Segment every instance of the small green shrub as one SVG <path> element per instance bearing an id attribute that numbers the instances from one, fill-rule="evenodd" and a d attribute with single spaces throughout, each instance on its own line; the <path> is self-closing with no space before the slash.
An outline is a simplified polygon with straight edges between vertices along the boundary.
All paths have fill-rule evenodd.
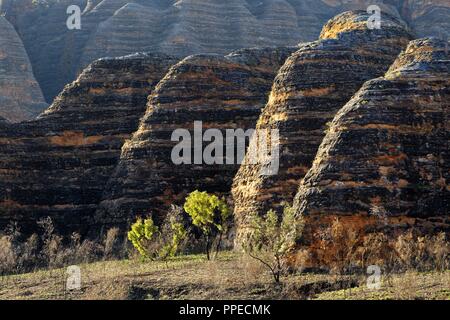
<path id="1" fill-rule="evenodd" d="M 139 219 L 132 225 L 131 229 L 128 233 L 128 239 L 132 242 L 133 246 L 137 249 L 141 256 L 141 257 L 146 258 L 154 259 L 157 255 L 156 250 L 151 250 L 151 244 L 154 243 L 159 235 L 159 229 L 154 223 L 153 219 L 149 218 L 144 220 L 143 219 Z"/>
<path id="2" fill-rule="evenodd" d="M 252 258 L 256 260 L 269 269 L 276 283 L 280 282 L 281 275 L 286 271 L 286 259 L 288 255 L 295 246 L 302 234 L 304 226 L 303 218 L 296 216 L 292 207 L 286 205 L 284 208 L 282 219 L 279 218 L 275 211 L 271 210 L 264 217 L 254 214 L 250 219 L 250 226 L 251 230 L 244 241 L 243 246 L 246 253 Z"/>

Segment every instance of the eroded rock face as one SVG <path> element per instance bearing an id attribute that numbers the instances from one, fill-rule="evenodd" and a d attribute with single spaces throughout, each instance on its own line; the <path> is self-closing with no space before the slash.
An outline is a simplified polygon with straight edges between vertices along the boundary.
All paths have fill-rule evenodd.
<path id="1" fill-rule="evenodd" d="M 18 122 L 31 119 L 35 117 L 47 107 L 39 86 L 34 77 L 31 65 L 24 48 L 22 42 L 11 24 L 2 16 L 0 16 L 0 115 L 12 122 Z"/>
<path id="2" fill-rule="evenodd" d="M 232 191 L 235 202 L 235 219 L 241 233 L 245 233 L 246 219 L 252 213 L 264 214 L 269 208 L 278 209 L 283 201 L 291 203 L 298 189 L 298 185 L 310 168 L 327 128 L 327 123 L 333 119 L 337 112 L 367 80 L 382 75 L 389 67 L 403 48 L 405 48 L 411 36 L 399 20 L 386 16 L 382 21 L 382 28 L 371 30 L 367 28 L 368 13 L 360 11 L 345 13 L 330 21 L 323 29 L 320 40 L 302 45 L 299 50 L 288 59 L 276 78 L 269 101 L 258 121 L 257 130 L 278 129 L 280 138 L 280 168 L 278 174 L 271 176 L 261 176 L 261 166 L 244 163 L 236 176 Z"/>
<path id="3" fill-rule="evenodd" d="M 235 160 L 226 165 L 226 153 L 224 147 L 223 164 L 207 164 L 203 158 L 196 164 L 193 154 L 194 142 L 194 122 L 203 121 L 201 134 L 208 129 L 216 129 L 225 139 L 227 130 L 240 129 L 245 130 L 254 128 L 259 115 L 266 102 L 275 76 L 279 68 L 296 48 L 244 49 L 224 57 L 216 55 L 199 55 L 188 57 L 173 67 L 160 83 L 149 99 L 147 112 L 133 138 L 124 145 L 120 162 L 105 192 L 105 198 L 98 213 L 100 221 L 116 224 L 121 224 L 140 215 L 153 214 L 155 218 L 162 218 L 163 211 L 173 204 L 182 205 L 187 194 L 197 189 L 223 195 L 229 193 L 233 178 L 239 166 Z M 171 151 L 178 144 L 178 140 L 172 141 L 172 133 L 178 129 L 187 129 L 193 139 L 188 151 L 193 155 L 190 164 L 174 164 Z M 205 141 L 200 154 L 211 143 Z"/>
<path id="4" fill-rule="evenodd" d="M 383 0 L 213 0 L 69 0 L 49 1 L 49 6 L 35 6 L 32 0 L 3 0 L 0 10 L 6 12 L 6 16 L 15 26 L 22 38 L 30 57 L 35 73 L 47 100 L 50 101 L 90 63 L 99 58 L 107 56 L 120 56 L 137 52 L 161 52 L 184 57 L 191 54 L 208 53 L 224 54 L 240 48 L 259 46 L 289 46 L 317 39 L 324 23 L 335 15 L 348 10 L 365 10 L 371 5 L 377 5 L 385 12 L 405 20 L 420 36 L 431 35 L 448 34 L 450 17 L 448 0 L 432 0 L 428 1 L 408 0 L 401 1 Z M 81 30 L 68 30 L 66 26 L 67 15 L 66 10 L 69 5 L 79 5 L 82 11 Z"/>
<path id="5" fill-rule="evenodd" d="M 57 228 L 63 232 L 74 230 L 84 232 L 93 226 L 93 215 L 101 198 L 104 188 L 118 161 L 123 143 L 137 130 L 140 117 L 144 115 L 148 96 L 156 85 L 169 69 L 178 59 L 160 54 L 138 54 L 121 58 L 98 60 L 85 70 L 76 81 L 66 87 L 49 109 L 36 120 L 19 124 L 0 123 L 0 229 L 10 222 L 19 221 L 23 231 L 32 230 L 39 218 L 49 216 L 53 218 Z"/>
<path id="6" fill-rule="evenodd" d="M 339 111 L 318 151 L 314 164 L 301 185 L 297 194 L 295 207 L 297 211 L 315 221 L 323 222 L 338 217 L 363 231 L 373 225 L 400 229 L 413 226 L 429 233 L 449 230 L 450 194 L 449 180 L 450 176 L 450 128 L 449 123 L 450 101 L 450 54 L 447 42 L 428 38 L 413 41 L 394 63 L 385 76 L 366 82 L 359 92 Z"/>

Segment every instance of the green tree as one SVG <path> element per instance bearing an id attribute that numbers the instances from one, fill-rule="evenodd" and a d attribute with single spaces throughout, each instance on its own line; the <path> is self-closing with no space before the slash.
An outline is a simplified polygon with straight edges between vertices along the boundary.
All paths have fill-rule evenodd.
<path id="1" fill-rule="evenodd" d="M 219 251 L 223 234 L 226 232 L 227 223 L 230 216 L 230 211 L 225 200 L 221 199 L 214 195 L 209 194 L 206 192 L 201 192 L 197 190 L 191 193 L 186 199 L 184 206 L 184 210 L 188 213 L 192 220 L 192 224 L 200 229 L 206 241 L 206 247 L 205 249 L 208 261 L 211 259 L 211 247 L 215 240 L 217 241 L 216 252 L 216 257 Z"/>
<path id="2" fill-rule="evenodd" d="M 285 205 L 282 218 L 279 218 L 275 211 L 271 210 L 263 217 L 255 214 L 250 218 L 250 231 L 243 243 L 243 247 L 246 253 L 252 258 L 258 261 L 270 270 L 276 283 L 280 283 L 280 279 L 286 268 L 286 259 L 288 255 L 295 246 L 302 234 L 304 226 L 303 218 L 296 216 L 292 207 Z"/>

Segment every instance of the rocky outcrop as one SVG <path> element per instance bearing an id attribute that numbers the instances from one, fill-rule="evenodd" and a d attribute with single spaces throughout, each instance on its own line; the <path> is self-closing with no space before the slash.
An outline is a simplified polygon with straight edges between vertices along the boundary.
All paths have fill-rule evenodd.
<path id="1" fill-rule="evenodd" d="M 2 16 L 0 16 L 0 116 L 5 118 L 13 122 L 17 122 L 31 119 L 37 116 L 43 109 L 47 107 L 38 84 L 34 78 L 31 65 L 24 48 L 22 42 L 11 24 Z"/>
<path id="2" fill-rule="evenodd" d="M 0 123 L 0 229 L 12 221 L 19 221 L 23 231 L 33 229 L 37 220 L 48 216 L 52 217 L 58 229 L 64 232 L 73 230 L 84 232 L 94 225 L 93 216 L 100 200 L 105 186 L 119 160 L 122 144 L 137 130 L 140 117 L 144 115 L 148 96 L 159 81 L 167 72 L 170 66 L 179 60 L 172 57 L 160 54 L 138 54 L 121 58 L 98 60 L 87 68 L 76 81 L 66 87 L 46 112 L 36 120 L 19 124 Z"/>
<path id="3" fill-rule="evenodd" d="M 120 56 L 137 52 L 161 52 L 183 56 L 202 53 L 224 54 L 240 48 L 259 46 L 289 46 L 317 39 L 323 24 L 337 14 L 349 10 L 361 9 L 365 10 L 371 5 L 376 4 L 385 12 L 408 21 L 411 27 L 421 36 L 432 34 L 436 35 L 448 33 L 450 17 L 448 0 L 432 0 L 428 1 L 410 0 L 395 1 L 387 0 L 222 0 L 95 0 L 70 0 L 48 1 L 49 6 L 36 6 L 32 0 L 2 0 L 2 11 L 6 11 L 6 17 L 12 21 L 22 38 L 30 57 L 35 73 L 47 100 L 51 101 L 62 89 L 66 83 L 70 83 L 83 68 L 96 59 L 107 56 Z M 68 30 L 66 26 L 67 15 L 66 10 L 69 5 L 77 5 L 82 9 L 81 30 Z"/>
<path id="4" fill-rule="evenodd" d="M 340 110 L 332 123 L 315 159 L 314 164 L 299 188 L 295 206 L 296 210 L 313 221 L 324 223 L 338 217 L 348 225 L 364 231 L 379 225 L 385 229 L 401 229 L 413 226 L 427 233 L 450 230 L 450 184 L 450 150 L 450 53 L 447 48 L 449 43 L 435 39 L 419 39 L 411 42 L 405 52 L 400 55 L 385 76 L 366 82 L 359 92 Z"/>
<path id="5" fill-rule="evenodd" d="M 276 78 L 269 101 L 262 113 L 257 125 L 257 131 L 263 132 L 268 129 L 278 129 L 280 138 L 279 170 L 277 174 L 270 176 L 260 175 L 261 165 L 243 164 L 235 179 L 232 192 L 235 203 L 235 218 L 241 232 L 245 232 L 246 218 L 252 213 L 264 214 L 269 208 L 278 209 L 282 202 L 292 202 L 300 182 L 311 166 L 319 146 L 327 129 L 327 124 L 333 119 L 337 112 L 367 80 L 382 75 L 409 41 L 410 35 L 400 21 L 393 17 L 385 15 L 381 29 L 368 30 L 367 21 L 369 15 L 364 11 L 344 13 L 331 20 L 324 28 L 318 41 L 301 45 L 299 50 L 288 59 Z"/>
<path id="6" fill-rule="evenodd" d="M 224 57 L 216 55 L 199 55 L 188 57 L 173 67 L 160 83 L 150 97 L 147 112 L 133 138 L 124 145 L 119 165 L 109 182 L 98 215 L 99 221 L 115 224 L 123 223 L 140 215 L 153 214 L 155 218 L 162 218 L 165 209 L 172 204 L 182 205 L 186 195 L 197 189 L 224 195 L 230 191 L 233 178 L 239 166 L 237 150 L 233 151 L 234 160 L 226 157 L 232 155 L 225 149 L 238 143 L 225 141 L 229 130 L 240 129 L 244 131 L 254 128 L 259 115 L 266 102 L 276 73 L 287 58 L 296 48 L 244 49 Z M 195 122 L 202 122 L 199 132 L 202 136 L 208 128 L 216 130 L 214 137 L 209 140 L 218 143 L 223 153 L 215 163 L 209 163 L 203 158 L 197 160 L 194 156 Z M 176 129 L 185 129 L 192 139 L 187 149 L 191 156 L 187 163 L 179 164 L 172 158 L 172 151 L 179 142 L 178 137 L 172 140 L 172 135 Z M 200 142 L 200 158 L 210 142 Z M 216 135 L 223 136 L 223 142 Z M 183 141 L 188 142 L 185 136 Z"/>

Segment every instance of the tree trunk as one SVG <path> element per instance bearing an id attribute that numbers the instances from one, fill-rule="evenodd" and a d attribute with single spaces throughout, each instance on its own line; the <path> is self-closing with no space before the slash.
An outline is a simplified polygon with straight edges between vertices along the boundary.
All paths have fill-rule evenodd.
<path id="1" fill-rule="evenodd" d="M 218 242 L 216 247 L 215 258 L 216 259 L 217 259 L 221 245 L 222 241 L 222 237 L 223 235 L 224 234 L 220 233 Z"/>
<path id="2" fill-rule="evenodd" d="M 279 284 L 280 282 L 280 271 L 277 271 L 273 273 L 274 278 L 275 282 L 275 283 Z"/>
<path id="3" fill-rule="evenodd" d="M 210 259 L 211 261 L 210 256 L 210 239 L 208 235 L 206 238 L 206 252 L 208 262 Z"/>

